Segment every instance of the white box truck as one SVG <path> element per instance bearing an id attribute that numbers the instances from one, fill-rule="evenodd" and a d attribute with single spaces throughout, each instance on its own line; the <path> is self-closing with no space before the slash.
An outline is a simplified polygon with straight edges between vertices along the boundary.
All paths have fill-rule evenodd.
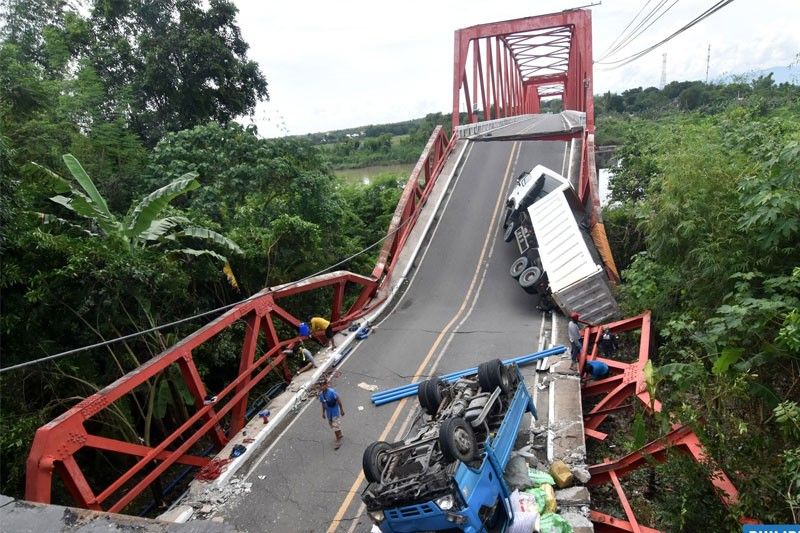
<path id="1" fill-rule="evenodd" d="M 590 323 L 605 323 L 618 315 L 619 309 L 600 258 L 583 220 L 585 216 L 582 205 L 567 179 L 540 164 L 531 170 L 520 175 L 514 189 L 507 199 L 504 220 L 504 241 L 515 241 L 520 256 L 511 264 L 510 273 L 526 292 L 540 295 L 546 308 L 551 300 L 566 315 L 577 311 L 583 320 Z"/>

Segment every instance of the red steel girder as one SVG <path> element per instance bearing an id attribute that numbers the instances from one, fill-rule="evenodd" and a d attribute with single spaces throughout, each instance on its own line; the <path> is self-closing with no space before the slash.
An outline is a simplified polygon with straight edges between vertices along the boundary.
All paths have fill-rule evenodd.
<path id="1" fill-rule="evenodd" d="M 589 326 L 584 330 L 582 352 L 578 363 L 581 370 L 587 359 L 600 360 L 609 365 L 610 377 L 585 384 L 582 389 L 583 396 L 606 395 L 584 417 L 585 436 L 603 440 L 607 435 L 596 429 L 610 412 L 627 407 L 622 405 L 631 396 L 636 396 L 650 413 L 661 410 L 661 404 L 648 394 L 644 381 L 643 369 L 649 358 L 651 334 L 651 313 L 647 311 L 641 315 L 607 324 Z M 659 533 L 656 529 L 640 526 L 619 479 L 628 473 L 643 466 L 649 466 L 653 461 L 664 462 L 669 449 L 683 450 L 698 463 L 704 464 L 709 461 L 704 448 L 695 433 L 687 426 L 674 424 L 668 434 L 616 460 L 606 459 L 603 463 L 589 467 L 591 478 L 586 486 L 594 486 L 611 483 L 614 488 L 626 516 L 625 520 L 593 510 L 589 512 L 597 532 L 634 532 Z M 614 334 L 640 329 L 640 339 L 638 359 L 635 363 L 626 363 L 606 358 L 597 357 L 599 339 L 604 327 L 608 327 Z M 738 502 L 738 491 L 726 474 L 720 469 L 716 469 L 708 476 L 722 502 L 728 507 Z M 740 523 L 756 523 L 750 518 L 741 518 Z"/>
<path id="2" fill-rule="evenodd" d="M 587 130 L 591 132 L 594 128 L 592 92 L 591 15 L 589 10 L 571 10 L 563 12 L 468 27 L 455 31 L 453 94 L 453 129 L 458 125 L 462 90 L 466 98 L 468 122 L 478 121 L 469 95 L 492 95 L 483 99 L 483 120 L 539 111 L 538 98 L 527 89 L 530 83 L 538 84 L 538 78 L 564 77 L 564 108 L 587 112 Z M 472 88 L 466 75 L 466 64 L 470 56 L 473 63 Z M 485 42 L 485 62 L 480 42 Z M 492 51 L 497 59 L 492 62 Z M 484 62 L 486 66 L 485 75 L 483 69 Z"/>
<path id="3" fill-rule="evenodd" d="M 583 333 L 583 342 L 578 367 L 582 369 L 587 360 L 599 360 L 609 365 L 609 377 L 600 380 L 588 382 L 582 386 L 583 397 L 604 396 L 597 404 L 584 415 L 584 427 L 587 436 L 603 441 L 607 436 L 598 429 L 609 413 L 628 401 L 632 395 L 642 402 L 648 411 L 661 412 L 661 403 L 650 397 L 645 381 L 644 368 L 649 360 L 651 313 L 648 311 L 640 315 L 604 325 L 587 326 Z M 614 334 L 637 329 L 641 331 L 638 358 L 633 364 L 597 356 L 599 339 L 604 327 L 608 327 Z"/>
<path id="4" fill-rule="evenodd" d="M 589 467 L 591 478 L 586 485 L 590 487 L 609 483 L 613 484 L 628 519 L 626 521 L 592 510 L 589 518 L 595 523 L 595 531 L 657 531 L 639 525 L 620 483 L 619 478 L 643 466 L 651 466 L 653 461 L 662 462 L 666 461 L 668 450 L 675 449 L 684 451 L 698 463 L 706 464 L 709 459 L 702 444 L 690 427 L 679 424 L 674 424 L 671 431 L 662 437 L 647 444 L 641 448 L 613 461 L 607 459 L 602 463 Z M 728 507 L 735 505 L 739 498 L 738 489 L 721 469 L 714 469 L 708 477 L 722 503 Z M 739 519 L 742 524 L 758 523 L 752 519 L 747 517 Z"/>
<path id="5" fill-rule="evenodd" d="M 368 312 L 381 302 L 373 299 L 390 278 L 399 255 L 454 145 L 456 136 L 448 141 L 440 125 L 435 130 L 408 181 L 395 213 L 372 277 L 367 277 L 345 271 L 337 271 L 266 289 L 237 305 L 167 350 L 80 403 L 36 431 L 26 465 L 26 499 L 43 503 L 50 503 L 53 472 L 57 472 L 78 506 L 97 510 L 122 511 L 172 465 L 177 463 L 200 467 L 208 462 L 208 458 L 192 455 L 191 450 L 203 437 L 209 437 L 219 450 L 229 441 L 222 427 L 222 419 L 230 412 L 230 436 L 243 426 L 250 391 L 272 371 L 283 367 L 285 380 L 291 380 L 282 348 L 300 338 L 279 339 L 274 319 L 296 328 L 303 319 L 293 315 L 279 304 L 280 300 L 299 294 L 327 288 L 333 288 L 330 315 L 335 330 Z M 171 434 L 152 447 L 87 433 L 85 423 L 137 388 L 156 378 L 174 364 L 179 368 L 185 384 L 194 399 L 195 411 Z M 192 351 L 241 321 L 246 323 L 238 375 L 220 391 L 216 392 L 217 402 L 205 406 L 204 400 L 208 394 L 192 356 Z M 90 485 L 76 459 L 76 454 L 86 447 L 136 457 L 132 466 L 108 486 L 95 491 Z M 353 304 L 345 311 L 343 305 L 348 284 L 358 286 L 359 292 Z M 257 353 L 259 332 L 264 334 L 265 348 L 263 353 Z"/>

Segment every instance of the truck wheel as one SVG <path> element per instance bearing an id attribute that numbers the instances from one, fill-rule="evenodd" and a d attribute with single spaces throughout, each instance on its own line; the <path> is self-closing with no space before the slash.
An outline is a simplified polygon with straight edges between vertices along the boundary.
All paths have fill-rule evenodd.
<path id="1" fill-rule="evenodd" d="M 503 393 L 508 393 L 511 389 L 511 381 L 508 369 L 499 359 L 494 359 L 480 364 L 478 368 L 478 380 L 482 391 L 490 393 L 494 391 L 496 387 L 500 387 Z"/>
<path id="2" fill-rule="evenodd" d="M 531 294 L 536 293 L 536 285 L 540 280 L 542 276 L 542 271 L 538 266 L 534 265 L 527 268 L 521 273 L 518 279 L 520 286 L 527 292 Z"/>
<path id="3" fill-rule="evenodd" d="M 519 279 L 519 278 L 523 271 L 527 269 L 529 264 L 529 259 L 525 256 L 521 256 L 512 263 L 510 270 L 510 275 L 515 279 Z"/>
<path id="4" fill-rule="evenodd" d="M 513 213 L 513 208 L 511 207 L 506 207 L 505 212 L 503 219 L 503 229 L 505 230 L 511 222 L 511 218 Z"/>
<path id="5" fill-rule="evenodd" d="M 507 243 L 512 241 L 514 237 L 514 233 L 517 228 L 517 227 L 516 223 L 510 223 L 505 229 L 503 238 L 506 243 L 507 241 Z"/>
<path id="6" fill-rule="evenodd" d="M 419 383 L 418 389 L 418 400 L 420 405 L 425 412 L 431 416 L 435 416 L 438 410 L 442 400 L 441 395 L 441 388 L 444 386 L 442 381 L 438 376 Z"/>
<path id="7" fill-rule="evenodd" d="M 441 452 L 446 463 L 455 461 L 468 462 L 474 458 L 477 447 L 477 443 L 471 426 L 461 417 L 447 419 L 441 423 L 439 434 L 439 443 Z"/>
<path id="8" fill-rule="evenodd" d="M 383 470 L 386 465 L 388 458 L 386 452 L 391 449 L 391 445 L 384 441 L 378 441 L 372 443 L 365 449 L 362 460 L 362 466 L 365 477 L 368 482 L 380 482 Z"/>

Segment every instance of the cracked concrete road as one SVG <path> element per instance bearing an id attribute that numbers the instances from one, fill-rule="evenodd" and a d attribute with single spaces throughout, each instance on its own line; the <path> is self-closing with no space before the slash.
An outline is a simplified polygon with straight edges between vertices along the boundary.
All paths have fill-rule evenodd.
<path id="1" fill-rule="evenodd" d="M 569 158 L 567 143 L 538 141 L 513 142 L 495 141 L 472 143 L 459 176 L 453 178 L 450 197 L 428 246 L 420 250 L 424 255 L 405 294 L 385 320 L 340 364 L 341 376 L 332 385 L 341 395 L 346 414 L 342 422 L 344 440 L 341 449 L 333 450 L 333 435 L 321 415 L 320 403 L 313 398 L 251 468 L 247 481 L 253 483 L 252 491 L 230 502 L 222 511 L 225 521 L 246 532 L 282 532 L 369 531 L 371 524 L 359 511 L 363 482 L 350 491 L 361 472 L 362 451 L 384 431 L 398 404 L 374 407 L 369 399 L 372 393 L 357 386 L 361 382 L 377 385 L 380 390 L 407 384 L 430 352 L 430 363 L 420 370 L 420 375 L 442 374 L 474 366 L 493 357 L 507 358 L 537 351 L 542 313 L 536 310 L 536 298 L 525 293 L 507 273 L 516 255 L 516 245 L 503 243 L 497 208 L 509 191 L 502 183 L 507 170 L 510 184 L 520 172 L 540 163 L 559 171 Z M 397 431 L 417 404 L 413 397 L 396 418 L 386 440 L 398 439 Z"/>

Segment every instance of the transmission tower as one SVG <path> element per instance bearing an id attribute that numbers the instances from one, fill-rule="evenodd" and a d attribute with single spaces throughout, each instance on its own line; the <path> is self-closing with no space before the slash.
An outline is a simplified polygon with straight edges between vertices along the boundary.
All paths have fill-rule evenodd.
<path id="1" fill-rule="evenodd" d="M 660 84 L 660 89 L 662 89 L 663 90 L 666 84 L 666 74 L 667 54 L 663 52 L 662 59 L 662 68 Z"/>
<path id="2" fill-rule="evenodd" d="M 708 47 L 707 58 L 706 72 L 706 76 L 705 83 L 708 84 L 709 75 L 710 57 L 710 51 L 711 47 L 709 43 Z"/>

